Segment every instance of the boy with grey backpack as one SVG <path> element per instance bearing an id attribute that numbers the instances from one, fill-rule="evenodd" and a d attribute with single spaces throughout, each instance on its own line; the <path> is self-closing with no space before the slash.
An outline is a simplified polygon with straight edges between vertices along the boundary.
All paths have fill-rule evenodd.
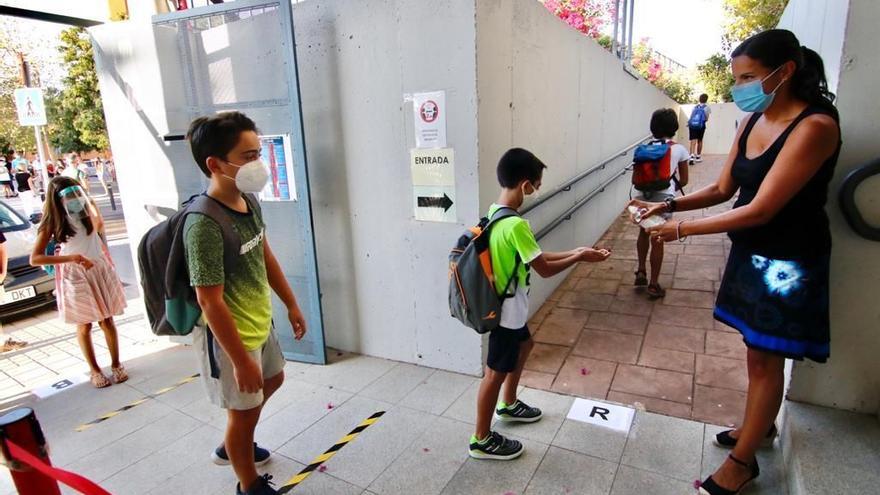
<path id="1" fill-rule="evenodd" d="M 541 420 L 542 410 L 527 405 L 517 398 L 517 389 L 524 365 L 534 344 L 527 323 L 529 308 L 529 280 L 532 267 L 542 277 L 551 277 L 580 262 L 596 262 L 606 260 L 611 252 L 584 247 L 569 251 L 554 253 L 542 252 L 528 223 L 517 212 L 526 197 L 539 190 L 545 165 L 529 151 L 515 147 L 504 154 L 498 164 L 497 174 L 502 190 L 497 203 L 490 207 L 487 217 L 461 237 L 450 254 L 450 309 L 453 316 L 480 333 L 490 333 L 487 364 L 477 399 L 476 432 L 470 439 L 469 456 L 480 459 L 512 460 L 520 456 L 524 450 L 522 444 L 490 430 L 493 413 L 501 421 L 532 423 Z M 502 401 L 498 401 L 503 384 L 504 390 Z"/>

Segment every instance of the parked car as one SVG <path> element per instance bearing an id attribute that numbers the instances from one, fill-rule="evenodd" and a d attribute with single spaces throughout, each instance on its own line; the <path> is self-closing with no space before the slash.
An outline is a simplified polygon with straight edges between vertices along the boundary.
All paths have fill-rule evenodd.
<path id="1" fill-rule="evenodd" d="M 7 277 L 3 284 L 5 291 L 5 300 L 0 302 L 0 320 L 5 321 L 33 310 L 55 304 L 55 285 L 54 278 L 41 268 L 30 265 L 29 258 L 38 234 L 36 226 L 17 211 L 4 202 L 0 201 L 0 229 L 6 237 L 6 250 L 9 258 Z M 34 216 L 34 220 L 38 220 L 38 216 Z"/>

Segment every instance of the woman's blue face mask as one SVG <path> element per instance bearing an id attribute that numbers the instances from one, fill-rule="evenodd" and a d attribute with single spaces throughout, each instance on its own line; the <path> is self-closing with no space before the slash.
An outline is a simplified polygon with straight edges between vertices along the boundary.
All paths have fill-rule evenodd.
<path id="1" fill-rule="evenodd" d="M 785 80 L 780 82 L 774 90 L 769 94 L 764 93 L 763 83 L 783 67 L 780 66 L 763 79 L 753 81 L 743 84 L 734 86 L 731 91 L 735 103 L 743 112 L 763 112 L 771 105 L 775 97 L 776 92 Z"/>

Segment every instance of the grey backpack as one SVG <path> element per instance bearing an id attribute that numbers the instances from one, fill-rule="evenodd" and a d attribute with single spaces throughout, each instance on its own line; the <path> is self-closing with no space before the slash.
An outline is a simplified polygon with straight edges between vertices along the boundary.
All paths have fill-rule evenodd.
<path id="1" fill-rule="evenodd" d="M 234 229 L 230 215 L 220 203 L 203 193 L 184 203 L 182 208 L 167 219 L 153 227 L 145 234 L 138 246 L 138 259 L 144 302 L 152 332 L 157 335 L 189 335 L 202 315 L 195 292 L 191 285 L 186 261 L 183 230 L 187 216 L 194 213 L 203 214 L 213 219 L 221 227 L 224 255 L 224 270 L 228 274 L 236 265 L 241 247 L 240 237 Z M 260 205 L 253 195 L 244 195 L 250 210 L 261 218 Z"/>
<path id="2" fill-rule="evenodd" d="M 515 279 L 521 261 L 518 255 L 514 271 L 500 297 L 496 291 L 495 280 L 489 246 L 489 238 L 492 226 L 502 219 L 520 215 L 514 209 L 502 207 L 493 214 L 491 218 L 482 218 L 478 224 L 467 231 L 458 239 L 449 256 L 449 305 L 452 316 L 481 334 L 489 332 L 499 326 L 501 319 L 501 311 L 503 302 L 507 297 L 508 290 Z"/>

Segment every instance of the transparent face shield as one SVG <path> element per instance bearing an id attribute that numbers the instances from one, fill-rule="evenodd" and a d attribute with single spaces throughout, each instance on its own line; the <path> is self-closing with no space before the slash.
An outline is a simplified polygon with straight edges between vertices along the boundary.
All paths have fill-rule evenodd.
<path id="1" fill-rule="evenodd" d="M 89 216 L 89 201 L 87 196 L 81 186 L 70 186 L 60 191 L 58 195 L 68 216 L 72 218 L 85 218 Z"/>

